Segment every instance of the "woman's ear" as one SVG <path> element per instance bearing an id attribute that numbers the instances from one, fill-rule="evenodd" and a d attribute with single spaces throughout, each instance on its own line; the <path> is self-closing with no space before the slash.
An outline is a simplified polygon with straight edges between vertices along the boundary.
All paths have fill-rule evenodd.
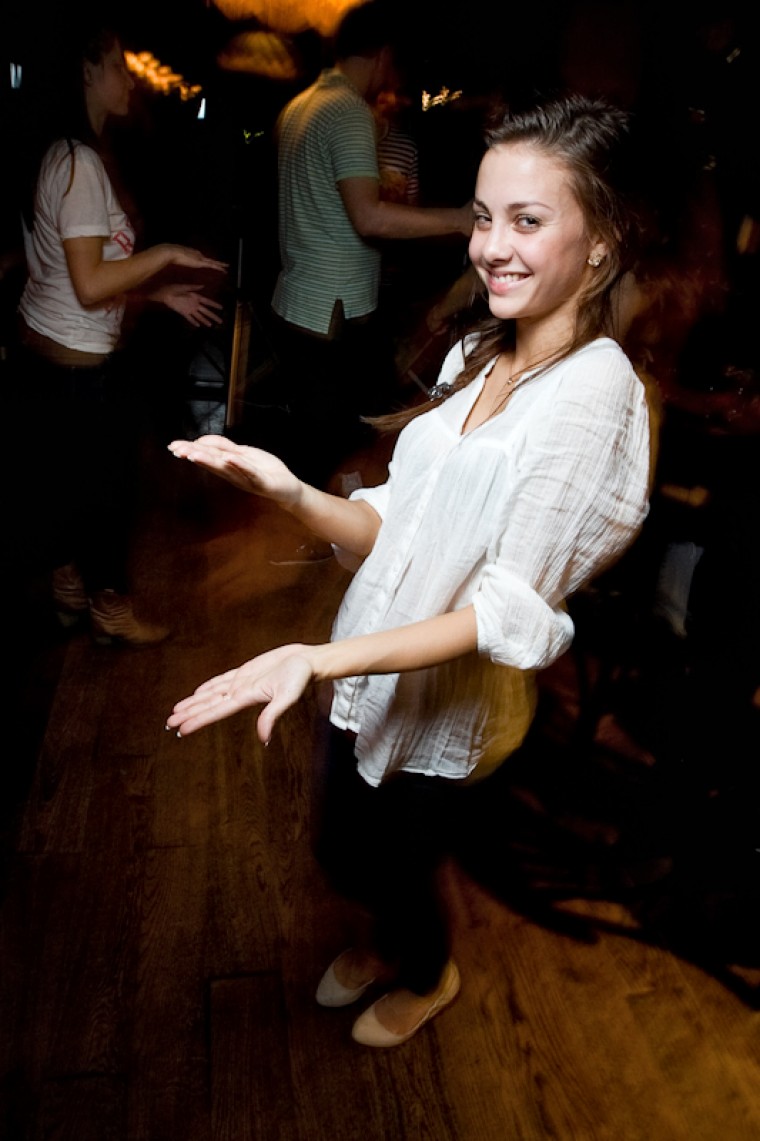
<path id="1" fill-rule="evenodd" d="M 83 65 L 83 79 L 85 86 L 89 86 L 92 84 L 94 77 L 94 68 L 93 64 L 86 60 Z"/>
<path id="2" fill-rule="evenodd" d="M 587 260 L 588 264 L 594 267 L 598 267 L 608 255 L 609 251 L 607 243 L 599 239 L 592 244 Z"/>

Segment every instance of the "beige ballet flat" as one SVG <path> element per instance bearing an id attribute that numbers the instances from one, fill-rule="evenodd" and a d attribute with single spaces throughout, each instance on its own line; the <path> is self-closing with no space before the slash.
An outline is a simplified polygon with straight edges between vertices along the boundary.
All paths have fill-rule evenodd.
<path id="1" fill-rule="evenodd" d="M 352 1034 L 353 1039 L 363 1045 L 378 1048 L 386 1048 L 399 1045 L 409 1040 L 428 1022 L 454 1001 L 460 989 L 461 982 L 458 970 L 453 961 L 449 961 L 445 967 L 440 986 L 425 1013 L 412 1029 L 402 1034 L 397 1034 L 389 1030 L 378 1020 L 376 1009 L 389 995 L 384 996 L 366 1010 L 354 1023 Z"/>

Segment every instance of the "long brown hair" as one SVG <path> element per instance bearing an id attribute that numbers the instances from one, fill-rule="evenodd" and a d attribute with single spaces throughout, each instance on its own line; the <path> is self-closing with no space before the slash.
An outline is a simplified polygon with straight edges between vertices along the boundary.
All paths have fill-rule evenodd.
<path id="1" fill-rule="evenodd" d="M 99 141 L 93 131 L 86 110 L 84 76 L 84 64 L 100 64 L 105 56 L 121 40 L 115 28 L 103 25 L 84 11 L 75 17 L 67 8 L 59 32 L 48 50 L 42 51 L 30 68 L 31 76 L 25 83 L 21 113 L 22 129 L 17 163 L 20 209 L 28 229 L 32 230 L 34 219 L 34 198 L 38 175 L 45 154 L 52 143 L 59 139 L 65 139 L 71 156 L 72 174 L 75 161 L 75 143 L 79 141 L 99 151 Z"/>
<path id="2" fill-rule="evenodd" d="M 565 164 L 569 172 L 573 191 L 582 211 L 588 233 L 605 241 L 608 252 L 579 301 L 573 337 L 539 367 L 539 372 L 568 357 L 579 348 L 602 335 L 615 336 L 617 328 L 616 305 L 619 283 L 626 273 L 635 272 L 646 221 L 637 189 L 636 165 L 631 135 L 632 116 L 606 100 L 572 93 L 546 99 L 523 109 L 501 106 L 493 116 L 485 134 L 486 149 L 516 143 L 526 144 Z M 367 421 L 382 432 L 395 431 L 468 385 L 490 361 L 501 353 L 515 348 L 515 321 L 495 318 L 489 314 L 467 331 L 476 334 L 467 340 L 467 352 L 462 351 L 462 367 L 453 384 L 441 392 L 433 388 L 431 401 Z"/>

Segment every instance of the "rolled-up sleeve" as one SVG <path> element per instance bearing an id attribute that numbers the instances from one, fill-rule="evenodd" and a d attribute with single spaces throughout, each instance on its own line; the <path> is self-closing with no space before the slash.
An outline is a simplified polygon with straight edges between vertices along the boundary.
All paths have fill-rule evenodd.
<path id="1" fill-rule="evenodd" d="M 388 504 L 390 497 L 392 477 L 389 473 L 389 478 L 383 484 L 373 487 L 362 487 L 353 491 L 349 497 L 351 501 L 358 500 L 367 502 L 383 520 L 387 512 Z"/>
<path id="2" fill-rule="evenodd" d="M 624 353 L 612 339 L 601 338 L 544 372 L 524 379 L 502 412 L 467 432 L 466 423 L 489 370 L 487 364 L 473 381 L 406 426 L 397 440 L 388 483 L 354 493 L 371 504 L 383 520 L 373 548 L 348 587 L 332 631 L 337 639 L 394 628 L 472 605 L 476 615 L 479 652 L 407 675 L 369 675 L 334 682 L 333 723 L 357 732 L 361 776 L 376 785 L 395 768 L 459 778 L 502 762 L 524 739 L 535 708 L 535 671 L 551 664 L 570 646 L 574 631 L 565 600 L 625 551 L 646 516 L 649 487 L 650 434 L 646 392 Z M 451 351 L 440 372 L 444 385 L 457 377 L 467 345 L 461 344 Z"/>
<path id="3" fill-rule="evenodd" d="M 524 669 L 545 668 L 569 647 L 574 631 L 564 600 L 617 559 L 632 542 L 646 517 L 650 442 L 648 409 L 644 387 L 632 372 L 622 377 L 614 359 L 584 375 L 582 356 L 574 365 L 539 426 L 534 423 L 529 445 L 515 460 L 517 477 L 510 495 L 503 529 L 492 545 L 473 602 L 477 618 L 479 652 L 495 662 Z"/>
<path id="4" fill-rule="evenodd" d="M 352 492 L 349 497 L 350 501 L 362 500 L 368 503 L 383 520 L 386 514 L 391 491 L 390 487 L 392 466 L 388 478 L 384 483 L 374 487 L 359 488 Z M 355 572 L 364 560 L 351 552 L 335 544 L 332 544 L 334 554 L 337 560 L 344 569 Z"/>

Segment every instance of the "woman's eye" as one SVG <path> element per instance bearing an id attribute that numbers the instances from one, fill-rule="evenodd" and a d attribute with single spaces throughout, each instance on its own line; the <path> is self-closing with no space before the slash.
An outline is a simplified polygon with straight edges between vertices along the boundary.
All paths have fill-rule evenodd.
<path id="1" fill-rule="evenodd" d="M 490 216 L 480 213 L 474 213 L 474 224 L 481 229 L 485 227 L 490 224 Z"/>
<path id="2" fill-rule="evenodd" d="M 540 221 L 537 217 L 530 215 L 521 215 L 517 217 L 516 222 L 519 227 L 523 229 L 534 229 L 539 227 Z"/>

